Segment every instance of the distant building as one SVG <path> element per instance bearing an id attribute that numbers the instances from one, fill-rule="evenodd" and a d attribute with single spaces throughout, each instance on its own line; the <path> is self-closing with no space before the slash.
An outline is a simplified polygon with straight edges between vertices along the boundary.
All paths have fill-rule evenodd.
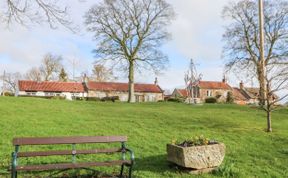
<path id="1" fill-rule="evenodd" d="M 244 86 L 243 82 L 240 83 L 239 88 L 235 87 L 231 87 L 226 81 L 227 80 L 223 79 L 222 82 L 212 81 L 200 81 L 195 85 L 193 85 L 194 98 L 198 101 L 203 102 L 205 102 L 206 97 L 207 98 L 212 97 L 216 98 L 219 102 L 226 102 L 227 98 L 228 92 L 231 92 L 235 103 L 238 104 L 244 105 L 249 104 L 258 104 L 259 100 L 259 88 L 245 87 Z M 185 89 L 175 89 L 172 94 L 171 98 L 182 98 L 186 99 L 188 96 L 188 91 Z M 278 98 L 275 94 L 274 94 L 272 98 L 273 101 Z"/>
<path id="2" fill-rule="evenodd" d="M 76 82 L 63 82 L 47 81 L 43 82 L 31 81 L 19 81 L 18 84 L 18 90 L 17 95 L 20 96 L 25 96 L 46 97 L 51 97 L 55 96 L 64 97 L 69 100 L 72 100 L 73 97 L 86 97 L 87 93 L 82 83 Z"/>
<path id="3" fill-rule="evenodd" d="M 88 97 L 95 97 L 99 98 L 117 96 L 119 97 L 120 101 L 127 101 L 128 99 L 128 83 L 103 82 L 95 82 L 91 81 L 86 84 L 86 85 L 88 93 Z M 135 98 L 136 102 L 155 102 L 160 100 L 164 100 L 164 91 L 156 84 L 141 84 L 135 83 L 134 86 L 135 94 Z"/>
<path id="4" fill-rule="evenodd" d="M 233 88 L 233 94 L 235 102 L 235 103 L 240 104 L 258 104 L 259 102 L 259 93 L 260 89 L 259 88 L 251 87 L 245 87 L 243 82 L 241 81 L 239 85 L 239 88 Z M 275 94 L 273 94 L 272 99 L 272 101 L 274 101 L 279 97 Z"/>
<path id="5" fill-rule="evenodd" d="M 229 86 L 226 82 L 226 80 L 221 81 L 223 82 L 209 81 L 200 81 L 196 84 L 192 86 L 191 84 L 190 87 L 194 87 L 193 88 L 194 98 L 201 102 L 205 102 L 205 99 L 211 97 L 215 97 L 220 102 L 225 102 L 226 100 L 227 95 L 229 91 L 232 91 L 232 87 Z M 172 97 L 177 98 L 187 98 L 188 96 L 188 91 L 185 89 L 175 89 L 172 95 Z M 192 88 L 188 89 L 190 90 Z"/>
<path id="6" fill-rule="evenodd" d="M 69 100 L 71 100 L 75 97 L 84 97 L 82 98 L 89 97 L 99 98 L 110 97 L 119 97 L 120 101 L 128 101 L 128 83 L 104 82 L 97 82 L 89 81 L 85 79 L 83 83 L 79 82 L 47 82 L 25 81 L 19 81 L 19 87 L 18 96 L 24 96 L 47 97 L 60 96 L 64 97 Z M 157 83 L 156 80 L 154 84 L 140 84 L 136 83 L 134 84 L 135 96 L 136 102 L 155 102 L 160 100 L 164 100 L 164 92 Z"/>

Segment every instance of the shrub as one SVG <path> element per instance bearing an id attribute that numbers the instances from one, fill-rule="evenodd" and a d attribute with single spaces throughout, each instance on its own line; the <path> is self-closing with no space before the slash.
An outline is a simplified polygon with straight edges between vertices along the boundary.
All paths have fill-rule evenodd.
<path id="1" fill-rule="evenodd" d="M 101 101 L 110 101 L 114 102 L 118 100 L 119 100 L 119 96 L 113 96 L 111 97 L 107 97 L 101 98 Z"/>
<path id="2" fill-rule="evenodd" d="M 179 103 L 184 101 L 184 99 L 180 98 L 170 98 L 166 101 L 171 102 L 175 102 Z"/>
<path id="3" fill-rule="evenodd" d="M 210 97 L 205 99 L 205 103 L 217 103 L 217 99 L 214 97 Z"/>
<path id="4" fill-rule="evenodd" d="M 10 92 L 4 92 L 4 96 L 15 96 L 14 93 Z"/>
<path id="5" fill-rule="evenodd" d="M 227 94 L 226 103 L 232 104 L 233 102 L 234 104 L 234 99 L 233 94 L 230 90 Z"/>
<path id="6" fill-rule="evenodd" d="M 101 98 L 97 97 L 88 97 L 84 99 L 87 101 L 101 101 Z"/>

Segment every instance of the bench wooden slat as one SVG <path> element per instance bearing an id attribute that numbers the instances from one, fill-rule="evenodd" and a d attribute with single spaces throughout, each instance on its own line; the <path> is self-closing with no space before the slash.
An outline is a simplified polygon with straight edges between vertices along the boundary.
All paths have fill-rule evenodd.
<path id="1" fill-rule="evenodd" d="M 18 166 L 16 168 L 17 171 L 38 171 L 55 170 L 72 169 L 83 168 L 101 166 L 112 166 L 126 164 L 131 164 L 131 161 L 127 160 L 116 160 L 114 161 L 98 162 L 80 163 L 63 163 L 55 164 L 37 165 Z"/>
<path id="2" fill-rule="evenodd" d="M 48 156 L 65 155 L 70 155 L 77 154 L 75 155 L 84 154 L 89 154 L 106 153 L 110 153 L 121 152 L 121 149 L 117 148 L 112 148 L 108 149 L 102 149 L 84 150 L 76 150 L 76 152 L 73 152 L 73 150 L 61 150 L 49 151 L 45 151 L 27 152 L 20 152 L 16 155 L 19 157 L 31 157 L 44 156 Z"/>
<path id="3" fill-rule="evenodd" d="M 81 136 L 79 137 L 42 137 L 34 138 L 36 137 L 26 138 L 14 138 L 13 140 L 13 144 L 14 146 L 19 145 L 37 145 L 64 144 L 72 144 L 91 143 L 105 143 L 122 142 L 126 142 L 127 140 L 127 136 Z"/>

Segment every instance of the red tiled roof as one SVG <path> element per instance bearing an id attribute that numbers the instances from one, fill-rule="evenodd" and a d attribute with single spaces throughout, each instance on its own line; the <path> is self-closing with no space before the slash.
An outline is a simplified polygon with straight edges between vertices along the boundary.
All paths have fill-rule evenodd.
<path id="1" fill-rule="evenodd" d="M 78 82 L 57 82 L 47 81 L 43 82 L 31 81 L 19 81 L 19 91 L 35 91 L 54 92 L 85 92 L 85 90 L 83 84 Z"/>
<path id="2" fill-rule="evenodd" d="M 199 87 L 202 89 L 220 89 L 231 90 L 231 88 L 228 84 L 223 82 L 207 81 L 200 81 L 199 83 Z"/>
<path id="3" fill-rule="evenodd" d="M 117 91 L 128 92 L 128 83 L 124 83 L 106 82 L 96 82 L 90 81 L 87 86 L 88 90 L 106 91 Z M 153 84 L 139 84 L 135 83 L 134 86 L 135 92 L 142 92 L 159 93 L 163 93 L 162 89 L 157 85 Z"/>
<path id="4" fill-rule="evenodd" d="M 237 88 L 233 88 L 233 95 L 234 99 L 240 101 L 238 100 L 243 101 L 245 101 L 249 99 L 249 96 L 246 96 L 245 93 L 242 92 L 241 89 Z"/>
<path id="5" fill-rule="evenodd" d="M 188 97 L 188 93 L 186 89 L 177 89 L 177 90 L 182 97 Z"/>

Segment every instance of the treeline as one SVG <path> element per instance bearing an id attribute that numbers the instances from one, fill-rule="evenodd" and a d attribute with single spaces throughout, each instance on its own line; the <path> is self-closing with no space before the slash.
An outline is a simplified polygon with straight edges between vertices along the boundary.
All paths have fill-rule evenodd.
<path id="1" fill-rule="evenodd" d="M 13 94 L 17 91 L 18 80 L 28 80 L 41 82 L 42 81 L 58 81 L 63 82 L 76 81 L 81 82 L 83 77 L 80 77 L 84 75 L 92 81 L 100 81 L 98 82 L 112 81 L 118 79 L 114 75 L 112 69 L 107 69 L 104 65 L 100 64 L 93 64 L 91 74 L 89 75 L 85 72 L 81 72 L 79 77 L 74 77 L 74 70 L 72 77 L 67 71 L 67 67 L 63 63 L 63 57 L 60 55 L 55 55 L 51 53 L 47 53 L 43 58 L 40 65 L 35 67 L 30 68 L 27 72 L 23 74 L 19 72 L 4 72 L 0 77 L 2 85 L 2 90 L 1 94 L 7 93 L 8 95 Z"/>

